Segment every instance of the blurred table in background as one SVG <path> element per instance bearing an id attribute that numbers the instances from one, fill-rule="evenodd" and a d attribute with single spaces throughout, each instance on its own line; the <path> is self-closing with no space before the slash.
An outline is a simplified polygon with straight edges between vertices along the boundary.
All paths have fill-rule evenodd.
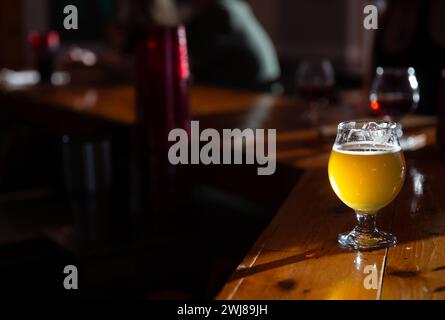
<path id="1" fill-rule="evenodd" d="M 111 127 L 132 125 L 135 121 L 135 99 L 133 86 L 59 86 L 36 86 L 27 88 L 0 88 L 0 113 L 3 119 L 14 119 L 60 133 L 81 134 L 88 134 Z M 303 166 L 312 165 L 304 161 L 307 157 L 313 157 L 319 150 L 321 137 L 319 128 L 309 118 L 309 111 L 306 105 L 292 97 L 277 96 L 210 87 L 194 86 L 191 93 L 191 111 L 194 119 L 199 120 L 202 128 L 209 127 L 218 129 L 229 128 L 277 128 L 278 159 L 288 163 L 302 159 L 297 163 Z M 361 97 L 359 90 L 345 93 L 341 98 L 342 106 L 329 107 L 320 110 L 317 124 L 332 124 L 344 119 L 350 119 L 367 112 L 367 109 L 361 107 L 358 102 Z M 333 140 L 331 135 L 327 140 Z"/>
<path id="2" fill-rule="evenodd" d="M 315 120 L 311 117 L 309 107 L 301 101 L 289 96 L 278 96 L 219 88 L 194 86 L 191 92 L 191 111 L 193 119 L 200 120 L 201 129 L 210 127 L 220 130 L 224 128 L 264 128 L 277 129 L 277 160 L 282 163 L 295 165 L 302 168 L 321 167 L 327 163 L 327 157 L 336 132 L 336 124 L 341 121 L 366 117 L 370 114 L 367 103 L 363 101 L 364 96 L 360 90 L 340 92 L 338 103 L 321 108 L 318 112 Z M 107 128 L 119 126 L 131 126 L 135 121 L 135 98 L 133 86 L 111 86 L 37 86 L 19 89 L 8 89 L 0 87 L 0 113 L 3 119 L 11 118 L 61 133 L 90 134 Z M 435 119 L 431 117 L 411 116 L 404 127 L 409 132 L 422 133 L 424 129 L 435 125 Z"/>

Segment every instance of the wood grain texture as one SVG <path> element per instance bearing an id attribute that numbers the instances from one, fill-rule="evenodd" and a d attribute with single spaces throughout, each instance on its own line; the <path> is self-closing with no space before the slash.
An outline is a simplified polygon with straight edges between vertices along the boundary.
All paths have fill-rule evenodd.
<path id="1" fill-rule="evenodd" d="M 434 147 L 430 146 L 418 151 L 406 153 L 408 168 L 407 180 L 400 195 L 393 203 L 379 213 L 379 229 L 393 231 L 400 241 L 396 247 L 368 252 L 347 251 L 339 248 L 335 240 L 337 233 L 350 229 L 353 225 L 353 215 L 350 209 L 344 207 L 331 190 L 324 170 L 309 170 L 298 183 L 270 225 L 256 243 L 217 297 L 219 299 L 445 299 L 445 182 L 443 178 L 445 174 L 445 154 Z M 367 265 L 375 266 L 378 277 L 377 289 L 366 289 L 364 285 L 365 278 L 369 275 L 364 271 Z"/>
<path id="2" fill-rule="evenodd" d="M 396 213 L 394 217 L 394 227 L 393 231 L 398 237 L 399 242 L 396 247 L 389 249 L 385 271 L 382 299 L 445 299 L 445 166 L 445 155 L 433 147 L 413 153 L 408 160 L 408 174 L 403 190 L 396 202 Z"/>
<path id="3" fill-rule="evenodd" d="M 338 233 L 353 228 L 353 211 L 344 206 L 331 191 L 325 170 L 314 170 L 306 172 L 272 222 L 237 269 L 217 298 L 223 299 L 379 299 L 381 285 L 380 280 L 377 289 L 366 290 L 363 283 L 365 277 L 364 270 L 365 265 L 375 265 L 380 275 L 383 269 L 386 250 L 359 253 L 340 249 L 335 240 Z M 388 208 L 382 216 L 391 215 L 393 208 Z M 381 223 L 387 226 L 389 219 Z"/>

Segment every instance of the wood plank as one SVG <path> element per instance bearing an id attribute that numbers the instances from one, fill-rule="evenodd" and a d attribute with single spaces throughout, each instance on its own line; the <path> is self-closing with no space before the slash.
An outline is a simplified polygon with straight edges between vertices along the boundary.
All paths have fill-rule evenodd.
<path id="1" fill-rule="evenodd" d="M 353 228 L 354 220 L 352 210 L 344 206 L 331 190 L 325 169 L 307 171 L 293 190 L 275 218 L 250 251 L 217 297 L 217 299 L 379 299 L 382 282 L 379 278 L 377 289 L 365 289 L 364 284 L 364 268 L 368 265 L 375 265 L 380 275 L 383 271 L 386 249 L 368 252 L 345 251 L 336 245 L 336 234 Z M 387 229 L 393 212 L 393 207 L 389 206 L 382 212 L 380 225 Z"/>
<path id="2" fill-rule="evenodd" d="M 384 278 L 382 299 L 445 299 L 445 166 L 445 154 L 432 147 L 408 155 L 408 175 L 403 189 L 396 201 L 396 209 L 393 232 L 398 236 L 399 244 L 389 250 Z"/>

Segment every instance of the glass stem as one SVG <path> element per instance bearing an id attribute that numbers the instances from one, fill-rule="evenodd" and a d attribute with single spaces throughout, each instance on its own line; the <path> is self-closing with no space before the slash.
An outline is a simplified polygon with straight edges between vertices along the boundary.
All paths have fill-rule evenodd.
<path id="1" fill-rule="evenodd" d="M 362 233 L 370 233 L 376 230 L 376 214 L 365 214 L 359 211 L 356 211 L 356 215 L 357 223 L 355 230 Z"/>

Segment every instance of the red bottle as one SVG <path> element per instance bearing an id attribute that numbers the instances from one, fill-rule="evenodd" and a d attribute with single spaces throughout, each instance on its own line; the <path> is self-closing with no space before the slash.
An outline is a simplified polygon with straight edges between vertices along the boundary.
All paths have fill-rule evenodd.
<path id="1" fill-rule="evenodd" d="M 36 68 L 39 73 L 42 82 L 49 82 L 54 71 L 54 66 L 55 52 L 58 48 L 60 43 L 60 38 L 58 32 L 54 31 L 46 33 L 31 32 L 28 37 L 29 43 L 33 51 L 35 62 Z"/>
<path id="2" fill-rule="evenodd" d="M 168 162 L 168 150 L 172 143 L 168 141 L 168 134 L 172 129 L 179 128 L 189 131 L 190 122 L 189 113 L 189 70 L 186 37 L 184 26 L 177 27 L 150 27 L 147 31 L 146 39 L 138 46 L 136 61 L 136 118 L 135 143 L 136 167 L 135 176 L 137 193 L 135 199 L 138 211 L 147 212 L 162 212 L 172 210 L 176 201 L 177 192 L 175 188 L 176 182 L 176 168 Z"/>

